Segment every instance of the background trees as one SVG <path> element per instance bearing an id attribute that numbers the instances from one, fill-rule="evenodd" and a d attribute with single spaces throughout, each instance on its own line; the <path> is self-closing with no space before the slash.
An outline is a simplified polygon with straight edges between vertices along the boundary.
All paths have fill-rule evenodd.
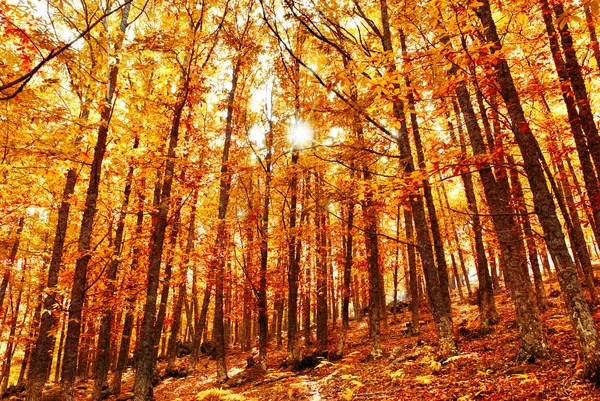
<path id="1" fill-rule="evenodd" d="M 453 294 L 477 293 L 483 332 L 491 331 L 496 320 L 494 296 L 506 286 L 514 303 L 521 332 L 521 360 L 530 360 L 547 355 L 540 308 L 545 308 L 544 281 L 557 274 L 590 380 L 598 378 L 598 341 L 588 302 L 595 301 L 594 265 L 598 257 L 598 68 L 587 52 L 598 48 L 594 32 L 596 2 L 542 1 L 535 7 L 519 1 L 501 6 L 495 2 L 411 1 L 294 2 L 290 1 L 183 1 L 174 2 L 87 1 L 75 6 L 65 2 L 1 4 L 2 40 L 0 123 L 0 319 L 0 353 L 5 356 L 0 386 L 27 382 L 29 400 L 39 399 L 45 381 L 61 381 L 67 399 L 77 377 L 96 379 L 95 399 L 101 397 L 105 383 L 117 392 L 127 359 L 135 357 L 137 399 L 148 399 L 158 357 L 169 354 L 169 369 L 177 370 L 176 347 L 189 344 L 194 368 L 203 342 L 217 349 L 220 382 L 227 380 L 226 354 L 232 346 L 248 351 L 258 333 L 261 369 L 267 369 L 269 340 L 281 347 L 285 331 L 290 365 L 302 359 L 302 345 L 316 340 L 317 353 L 344 352 L 344 334 L 335 338 L 331 329 L 368 314 L 373 358 L 382 355 L 379 340 L 388 331 L 386 306 L 399 298 L 412 302 L 412 333 L 418 333 L 419 305 L 432 311 L 444 353 L 456 352 L 452 321 Z"/>

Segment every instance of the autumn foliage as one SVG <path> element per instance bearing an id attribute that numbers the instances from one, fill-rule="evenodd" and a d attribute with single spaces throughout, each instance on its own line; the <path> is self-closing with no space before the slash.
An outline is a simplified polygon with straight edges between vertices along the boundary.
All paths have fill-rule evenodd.
<path id="1" fill-rule="evenodd" d="M 569 399 L 593 397 L 600 379 L 597 278 L 600 250 L 600 55 L 597 32 L 600 4 L 597 0 L 500 1 L 496 0 L 359 1 L 229 0 L 97 0 L 68 1 L 0 0 L 0 392 L 17 400 L 164 399 L 175 389 L 188 399 L 281 399 L 293 397 L 421 399 L 503 399 L 544 396 L 543 387 L 560 399 L 559 380 L 569 380 Z M 272 394 L 254 394 L 251 386 L 274 388 Z M 522 387 L 506 391 L 506 387 L 516 377 Z M 565 345 L 573 349 L 565 358 L 556 356 Z M 474 389 L 473 374 L 481 380 L 481 390 Z M 176 386 L 166 378 L 187 377 Z"/>

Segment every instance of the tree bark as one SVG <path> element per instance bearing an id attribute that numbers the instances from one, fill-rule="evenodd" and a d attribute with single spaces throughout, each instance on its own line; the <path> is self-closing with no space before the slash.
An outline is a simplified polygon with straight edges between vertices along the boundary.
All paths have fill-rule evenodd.
<path id="1" fill-rule="evenodd" d="M 456 344 L 453 333 L 452 317 L 448 303 L 449 298 L 444 295 L 441 287 L 439 269 L 436 267 L 429 232 L 427 228 L 427 221 L 422 196 L 413 193 L 410 197 L 411 208 L 415 225 L 418 248 L 420 253 L 426 284 L 426 289 L 440 341 L 440 350 L 442 354 L 453 354 L 457 352 Z M 404 173 L 408 175 L 415 171 L 409 141 L 403 102 L 399 99 L 393 103 L 393 113 L 400 126 L 397 139 Z M 383 30 L 381 37 L 383 49 L 388 52 L 394 53 L 392 43 L 387 4 L 386 0 L 380 0 L 380 7 Z M 393 63 L 387 68 L 391 73 L 397 69 Z M 446 278 L 446 292 L 447 290 L 447 276 Z"/>
<path id="2" fill-rule="evenodd" d="M 325 224 L 326 219 L 324 209 L 321 177 L 316 173 L 314 184 L 315 192 L 315 204 L 316 208 L 315 215 L 315 228 L 316 237 L 315 241 L 317 246 L 316 259 L 316 330 L 317 352 L 322 353 L 326 352 L 328 345 L 328 334 L 327 329 L 328 317 L 327 296 L 328 292 L 327 271 L 327 240 Z"/>
<path id="3" fill-rule="evenodd" d="M 232 173 L 229 163 L 229 155 L 233 130 L 233 117 L 235 97 L 241 64 L 241 59 L 238 58 L 233 68 L 231 86 L 228 97 L 224 144 L 222 155 L 220 177 L 217 233 L 215 243 L 215 256 L 211 261 L 211 267 L 208 269 L 215 272 L 215 310 L 214 317 L 213 336 L 216 343 L 217 378 L 217 383 L 223 383 L 228 380 L 225 356 L 224 313 L 223 307 L 225 272 L 225 254 L 227 247 L 227 240 L 226 217 L 229 201 Z"/>
<path id="4" fill-rule="evenodd" d="M 92 395 L 92 401 L 100 400 L 102 396 L 102 388 L 106 385 L 107 381 L 110 362 L 111 346 L 111 330 L 114 318 L 113 306 L 109 305 L 102 316 L 101 325 L 98 337 L 97 347 L 97 353 L 94 372 L 95 380 Z M 130 166 L 127 176 L 124 191 L 124 196 L 115 234 L 113 259 L 107 272 L 106 278 L 108 281 L 109 290 L 112 295 L 111 298 L 115 298 L 116 292 L 115 283 L 120 262 L 119 258 L 121 253 L 124 234 L 125 220 L 130 197 L 133 177 L 134 167 Z M 133 145 L 133 149 L 137 149 L 139 142 L 137 135 Z"/>
<path id="5" fill-rule="evenodd" d="M 514 134 L 524 159 L 524 165 L 530 184 L 536 212 L 543 228 L 546 242 L 553 255 L 560 283 L 571 320 L 577 335 L 580 351 L 583 356 L 584 366 L 584 377 L 596 382 L 600 379 L 600 352 L 598 335 L 596 327 L 578 281 L 574 265 L 566 245 L 565 240 L 556 212 L 554 202 L 546 183 L 540 160 L 542 156 L 539 147 L 526 118 L 506 59 L 501 55 L 497 55 L 493 66 L 499 90 L 506 104 L 513 129 Z M 482 0 L 482 5 L 476 8 L 476 12 L 483 25 L 487 41 L 494 46 L 493 50 L 498 51 L 502 47 L 492 15 L 489 0 Z"/>
<path id="6" fill-rule="evenodd" d="M 479 215 L 474 187 L 471 174 L 467 172 L 461 175 L 468 207 L 471 213 L 472 217 L 473 230 L 475 239 L 474 243 L 475 247 L 475 264 L 479 283 L 478 298 L 478 304 L 480 316 L 480 325 L 482 333 L 488 333 L 492 325 L 496 323 L 498 319 L 498 315 L 496 310 L 491 277 L 489 271 L 487 258 L 483 241 L 483 230 Z M 458 140 L 461 151 L 465 158 L 467 151 L 460 122 L 458 124 Z M 453 107 L 457 120 L 459 121 L 460 112 L 457 104 L 453 101 Z M 450 132 L 454 129 L 451 125 Z"/>
<path id="7" fill-rule="evenodd" d="M 147 279 L 147 285 L 143 316 L 140 331 L 140 341 L 137 350 L 137 366 L 134 387 L 134 401 L 145 401 L 152 398 L 152 382 L 155 365 L 155 356 L 158 350 L 154 335 L 156 316 L 156 307 L 160 272 L 165 236 L 168 220 L 174 175 L 176 152 L 179 136 L 181 118 L 188 96 L 188 83 L 187 79 L 182 89 L 182 93 L 175 110 L 170 132 L 164 178 L 161 191 L 158 212 L 153 218 L 155 226 L 150 243 L 150 250 L 148 258 Z"/>
<path id="8" fill-rule="evenodd" d="M 597 177 L 600 181 L 600 136 L 594 120 L 594 114 L 591 107 L 581 67 L 578 61 L 575 47 L 568 23 L 564 22 L 558 30 L 565 60 L 564 66 L 568 76 L 577 104 L 581 126 L 582 130 L 586 135 L 590 152 L 596 168 Z M 564 13 L 563 5 L 561 1 L 554 1 L 553 8 L 556 18 L 562 17 Z M 548 0 L 542 0 L 544 3 Z"/>
<path id="9" fill-rule="evenodd" d="M 343 271 L 342 305 L 341 314 L 341 321 L 342 319 L 340 336 L 336 353 L 339 356 L 343 355 L 343 351 L 349 326 L 349 307 L 351 292 L 351 283 L 353 259 L 353 236 L 354 214 L 354 201 L 349 199 L 346 203 L 347 214 L 346 217 L 346 229 L 343 238 L 344 264 Z"/>

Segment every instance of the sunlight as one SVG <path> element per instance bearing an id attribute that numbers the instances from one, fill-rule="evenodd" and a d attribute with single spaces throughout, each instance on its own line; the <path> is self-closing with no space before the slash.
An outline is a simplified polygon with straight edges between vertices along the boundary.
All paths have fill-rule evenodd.
<path id="1" fill-rule="evenodd" d="M 308 145 L 312 140 L 312 131 L 309 125 L 305 121 L 292 119 L 289 136 L 289 138 L 294 148 L 302 147 Z"/>

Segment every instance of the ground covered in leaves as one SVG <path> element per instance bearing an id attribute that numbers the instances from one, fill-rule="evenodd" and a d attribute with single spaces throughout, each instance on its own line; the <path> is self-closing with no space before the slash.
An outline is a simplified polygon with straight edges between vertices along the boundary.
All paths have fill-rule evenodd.
<path id="1" fill-rule="evenodd" d="M 454 310 L 454 321 L 460 353 L 453 358 L 442 358 L 438 355 L 433 323 L 429 315 L 424 315 L 420 335 L 416 337 L 407 334 L 406 323 L 409 319 L 408 312 L 399 315 L 395 323 L 390 316 L 387 332 L 382 336 L 386 357 L 375 361 L 368 361 L 369 346 L 367 322 L 352 322 L 344 358 L 331 362 L 324 360 L 315 367 L 299 372 L 278 368 L 285 356 L 284 351 L 270 350 L 269 364 L 272 368 L 267 374 L 240 385 L 235 385 L 238 379 L 247 377 L 243 372 L 247 354 L 232 353 L 228 361 L 231 371 L 231 386 L 224 386 L 220 396 L 208 389 L 214 388 L 214 362 L 206 359 L 204 370 L 184 378 L 168 378 L 155 388 L 156 400 L 166 400 L 221 399 L 292 400 L 464 400 L 589 400 L 600 399 L 600 391 L 580 378 L 581 366 L 573 333 L 558 290 L 551 290 L 550 307 L 544 314 L 546 332 L 551 351 L 549 359 L 528 365 L 517 364 L 515 358 L 519 345 L 519 337 L 513 307 L 504 293 L 496 298 L 501 320 L 487 336 L 481 336 L 478 330 L 477 307 L 471 304 L 457 305 Z M 337 330 L 332 333 L 332 344 L 336 344 Z M 600 312 L 595 311 L 596 322 L 600 322 Z M 305 348 L 305 354 L 310 354 L 311 349 Z"/>
<path id="2" fill-rule="evenodd" d="M 216 386 L 214 361 L 204 356 L 196 372 L 177 378 L 165 378 L 153 389 L 156 401 L 227 400 L 424 400 L 600 400 L 600 391 L 580 378 L 581 366 L 573 333 L 558 290 L 550 288 L 550 307 L 543 314 L 548 342 L 551 348 L 550 357 L 535 364 L 521 365 L 516 363 L 515 358 L 519 345 L 519 335 L 511 302 L 504 293 L 496 297 L 497 306 L 501 319 L 490 334 L 482 336 L 478 330 L 477 307 L 471 303 L 455 303 L 454 312 L 455 331 L 460 351 L 456 357 L 444 358 L 437 354 L 437 341 L 430 315 L 423 311 L 420 336 L 410 336 L 406 329 L 409 313 L 400 313 L 396 322 L 389 316 L 389 325 L 382 337 L 382 345 L 387 354 L 382 358 L 371 362 L 367 357 L 370 349 L 366 319 L 361 322 L 352 322 L 343 358 L 331 361 L 322 360 L 314 367 L 297 372 L 281 366 L 285 356 L 284 350 L 269 349 L 269 371 L 264 376 L 245 370 L 248 354 L 230 350 L 227 363 L 230 368 L 230 381 L 224 386 Z M 129 371 L 124 386 L 125 393 L 131 386 L 133 376 Z M 336 343 L 339 327 L 330 334 L 332 348 Z M 77 398 L 83 400 L 89 397 L 86 391 L 80 391 Z M 187 356 L 178 361 L 181 367 L 187 365 Z M 314 350 L 305 346 L 304 355 L 311 354 Z M 600 310 L 595 312 L 596 322 L 600 322 Z M 122 395 L 119 400 L 127 399 Z"/>

